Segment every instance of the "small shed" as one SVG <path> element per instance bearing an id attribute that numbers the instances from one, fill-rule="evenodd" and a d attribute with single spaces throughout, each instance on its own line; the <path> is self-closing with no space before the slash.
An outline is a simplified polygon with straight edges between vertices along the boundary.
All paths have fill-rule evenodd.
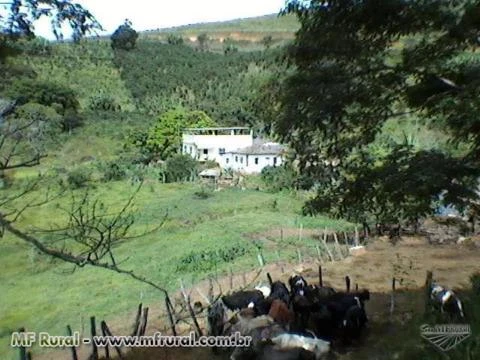
<path id="1" fill-rule="evenodd" d="M 221 174 L 221 170 L 217 168 L 212 168 L 214 169 L 208 169 L 204 170 L 199 173 L 199 176 L 203 182 L 206 182 L 210 184 L 214 185 L 215 189 L 217 188 L 218 180 Z"/>

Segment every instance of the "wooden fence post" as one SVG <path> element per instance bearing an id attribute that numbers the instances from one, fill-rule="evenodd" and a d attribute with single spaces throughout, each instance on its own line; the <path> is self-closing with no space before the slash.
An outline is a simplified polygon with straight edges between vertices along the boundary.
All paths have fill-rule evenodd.
<path id="1" fill-rule="evenodd" d="M 230 289 L 232 292 L 233 288 L 233 270 L 231 266 L 229 269 L 229 283 Z"/>
<path id="2" fill-rule="evenodd" d="M 257 257 L 260 267 L 262 267 L 262 269 L 265 265 L 265 261 L 263 256 L 261 252 L 260 251 L 257 255 Z"/>
<path id="3" fill-rule="evenodd" d="M 335 261 L 334 257 L 331 252 L 326 241 L 327 235 L 326 231 L 328 230 L 325 228 L 323 235 L 322 241 L 326 249 L 327 253 L 333 263 Z"/>
<path id="4" fill-rule="evenodd" d="M 92 316 L 91 318 L 90 316 L 91 334 L 92 338 L 91 340 L 92 348 L 92 352 L 91 359 L 94 360 L 98 360 L 98 351 L 94 338 L 96 335 L 96 327 L 95 316 Z"/>
<path id="5" fill-rule="evenodd" d="M 112 333 L 104 320 L 103 322 L 102 320 L 101 325 L 102 333 L 106 334 L 108 336 L 113 336 Z M 120 347 L 116 345 L 114 345 L 114 347 L 120 359 L 123 359 L 123 356 Z"/>
<path id="6" fill-rule="evenodd" d="M 297 249 L 297 253 L 299 265 L 300 264 L 302 263 L 302 256 L 301 251 L 298 247 Z"/>
<path id="7" fill-rule="evenodd" d="M 323 287 L 323 280 L 322 267 L 323 266 L 319 265 L 318 270 L 319 282 L 319 286 L 322 287 Z"/>
<path id="8" fill-rule="evenodd" d="M 147 307 L 143 309 L 143 314 L 141 324 L 138 335 L 140 336 L 144 336 L 146 332 L 146 329 L 148 321 L 148 316 L 149 308 Z"/>
<path id="9" fill-rule="evenodd" d="M 69 349 L 71 349 L 72 355 L 72 359 L 74 360 L 78 360 L 78 356 L 76 350 L 77 349 L 73 346 Z M 72 336 L 73 334 L 72 330 L 70 326 L 71 325 L 67 325 L 67 334 L 68 336 Z"/>
<path id="10" fill-rule="evenodd" d="M 335 243 L 336 250 L 341 260 L 343 260 L 344 256 L 341 248 L 338 241 L 338 237 L 336 233 L 334 231 L 333 235 Z"/>
<path id="11" fill-rule="evenodd" d="M 19 359 L 22 360 L 26 360 L 27 358 L 26 352 L 26 348 L 24 346 L 20 346 L 19 351 Z M 18 330 L 19 333 L 24 333 L 25 331 L 25 327 L 24 329 L 23 327 Z"/>
<path id="12" fill-rule="evenodd" d="M 172 334 L 173 336 L 177 336 L 177 335 L 174 318 L 173 317 L 173 307 L 172 305 L 169 297 L 168 294 L 165 294 L 165 300 L 166 308 Z"/>
<path id="13" fill-rule="evenodd" d="M 430 309 L 430 293 L 432 285 L 433 279 L 433 272 L 431 271 L 427 271 L 426 275 L 425 288 L 425 313 L 428 313 Z"/>
<path id="14" fill-rule="evenodd" d="M 349 275 L 345 276 L 346 288 L 346 292 L 348 293 L 350 292 L 350 288 L 351 282 L 349 276 L 347 276 Z"/>
<path id="15" fill-rule="evenodd" d="M 106 360 L 110 360 L 110 353 L 108 343 L 105 346 L 105 358 Z M 104 325 L 105 321 L 102 321 L 100 325 L 101 325 L 101 329 L 103 337 L 108 336 L 107 331 L 106 333 Z"/>
<path id="16" fill-rule="evenodd" d="M 268 273 L 266 274 L 269 284 L 270 288 L 273 284 L 273 281 L 271 276 L 270 273 L 266 272 Z"/>
<path id="17" fill-rule="evenodd" d="M 140 303 L 138 307 L 137 314 L 135 319 L 134 326 L 131 336 L 135 336 L 137 335 L 140 324 L 142 309 L 142 303 Z"/>
<path id="18" fill-rule="evenodd" d="M 213 278 L 212 280 L 212 278 L 210 275 L 208 279 L 209 280 L 208 297 L 210 303 L 212 303 L 214 299 Z"/>
<path id="19" fill-rule="evenodd" d="M 396 281 L 395 277 L 393 277 L 392 282 L 392 291 L 391 296 L 390 311 L 390 315 L 392 318 L 394 310 L 395 306 L 395 295 L 396 285 Z"/>
<path id="20" fill-rule="evenodd" d="M 184 300 L 190 315 L 193 321 L 197 337 L 201 337 L 203 335 L 199 325 L 194 311 L 190 303 L 190 298 L 188 294 L 186 293 L 183 282 L 180 278 L 181 289 L 182 295 L 183 293 Z"/>
<path id="21" fill-rule="evenodd" d="M 323 262 L 323 258 L 322 258 L 320 249 L 319 245 L 316 245 L 315 247 L 317 254 L 317 256 L 320 262 Z"/>

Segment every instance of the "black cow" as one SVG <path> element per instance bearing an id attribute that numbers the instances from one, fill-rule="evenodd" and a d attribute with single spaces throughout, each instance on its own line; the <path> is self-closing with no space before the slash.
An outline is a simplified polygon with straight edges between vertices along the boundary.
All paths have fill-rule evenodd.
<path id="1" fill-rule="evenodd" d="M 272 283 L 271 288 L 271 292 L 269 296 L 272 300 L 274 299 L 278 299 L 282 301 L 286 304 L 288 305 L 290 302 L 290 296 L 289 291 L 287 287 L 283 282 L 279 281 L 276 281 Z"/>
<path id="2" fill-rule="evenodd" d="M 344 342 L 348 343 L 350 340 L 359 338 L 362 331 L 368 321 L 365 311 L 363 307 L 356 305 L 352 305 L 346 312 L 342 324 L 342 333 Z"/>
<path id="3" fill-rule="evenodd" d="M 231 294 L 222 296 L 222 300 L 226 307 L 232 311 L 237 310 L 243 309 L 255 304 L 264 298 L 263 293 L 259 290 L 245 290 L 243 291 L 238 291 Z"/>
<path id="4" fill-rule="evenodd" d="M 297 275 L 293 275 L 295 276 L 290 277 L 289 282 L 288 280 L 291 291 L 291 296 L 299 295 L 303 296 L 306 288 L 307 288 L 308 284 L 306 280 L 301 276 Z"/>

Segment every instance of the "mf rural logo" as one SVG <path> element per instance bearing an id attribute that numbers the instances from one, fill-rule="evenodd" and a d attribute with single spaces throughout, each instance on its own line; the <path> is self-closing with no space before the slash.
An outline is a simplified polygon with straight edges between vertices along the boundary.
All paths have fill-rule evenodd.
<path id="1" fill-rule="evenodd" d="M 444 324 L 442 325 L 436 325 L 432 326 L 428 325 L 424 325 L 420 326 L 421 336 L 442 351 L 449 351 L 469 337 L 471 334 L 471 330 L 470 325 L 464 324 Z"/>

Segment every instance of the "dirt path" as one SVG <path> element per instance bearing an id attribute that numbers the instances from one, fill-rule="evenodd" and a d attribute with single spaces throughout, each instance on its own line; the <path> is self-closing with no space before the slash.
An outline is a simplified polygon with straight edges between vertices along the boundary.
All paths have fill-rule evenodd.
<path id="1" fill-rule="evenodd" d="M 407 296 L 407 291 L 416 292 L 424 285 L 426 270 L 434 271 L 434 278 L 443 284 L 455 288 L 468 287 L 469 277 L 474 271 L 480 271 L 480 249 L 455 245 L 432 246 L 422 238 L 405 238 L 394 246 L 385 239 L 380 239 L 368 245 L 365 255 L 348 258 L 344 260 L 322 265 L 324 284 L 343 290 L 345 286 L 344 276 L 348 275 L 351 279 L 353 288 L 357 283 L 360 288 L 368 288 L 373 294 L 367 308 L 371 324 L 371 331 L 382 333 L 383 329 L 379 325 L 388 314 L 389 296 L 392 276 L 397 277 L 399 293 L 397 313 L 407 321 L 423 306 L 421 301 L 411 301 L 411 297 Z M 269 264 L 259 276 L 255 271 L 246 276 L 246 281 L 256 284 L 260 281 L 266 282 L 265 272 L 269 272 L 274 280 L 287 281 L 292 272 L 300 272 L 309 282 L 318 283 L 318 264 L 306 263 L 301 265 L 281 264 Z M 140 349 L 128 359 L 169 359 L 182 360 L 193 359 L 200 360 L 213 358 L 209 349 Z M 151 334 L 157 331 L 168 332 L 163 312 L 164 304 L 149 304 L 150 312 L 147 334 Z M 122 318 L 108 320 L 109 325 L 115 334 L 129 333 L 135 313 L 131 313 L 128 319 Z M 71 360 L 69 351 L 57 351 L 51 353 L 33 356 L 35 360 Z M 213 291 L 218 294 L 220 286 L 224 293 L 230 290 L 230 277 L 220 278 Z M 233 288 L 243 287 L 244 280 L 242 276 L 234 276 L 233 281 Z M 207 294 L 209 285 L 207 280 L 196 285 L 202 294 Z M 191 293 L 192 301 L 206 302 L 195 289 Z M 192 328 L 187 324 L 180 324 L 179 329 L 181 333 L 188 333 Z M 81 349 L 81 360 L 87 357 L 88 349 Z M 199 320 L 203 325 L 203 318 Z"/>

